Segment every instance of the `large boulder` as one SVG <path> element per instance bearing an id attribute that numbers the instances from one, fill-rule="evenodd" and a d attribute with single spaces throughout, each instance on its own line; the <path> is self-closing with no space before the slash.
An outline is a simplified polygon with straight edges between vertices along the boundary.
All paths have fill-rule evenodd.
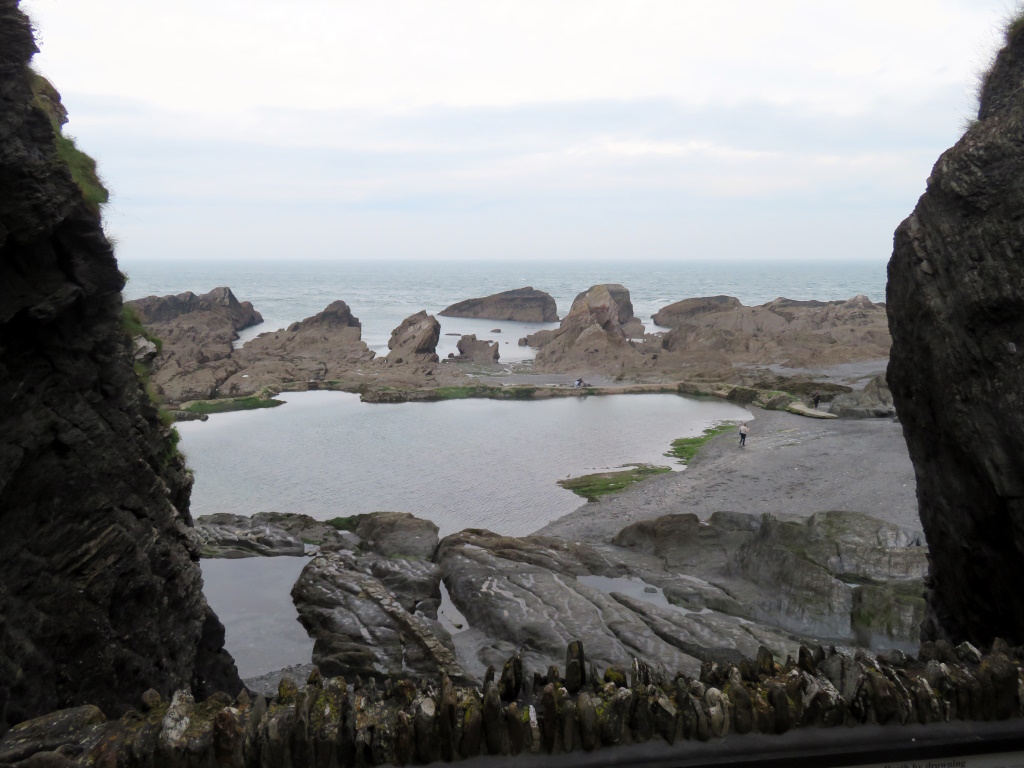
<path id="1" fill-rule="evenodd" d="M 475 318 L 505 321 L 513 321 L 537 323 L 558 321 L 556 302 L 550 294 L 529 287 L 506 291 L 481 298 L 470 299 L 451 305 L 438 314 L 446 317 Z"/>
<path id="2" fill-rule="evenodd" d="M 388 364 L 406 364 L 438 362 L 436 347 L 440 337 L 440 322 L 423 310 L 406 318 L 392 333 L 388 343 L 389 352 L 385 359 Z"/>
<path id="3" fill-rule="evenodd" d="M 738 298 L 722 295 L 717 296 L 690 298 L 679 301 L 664 307 L 654 314 L 652 318 L 655 324 L 664 327 L 674 327 L 690 321 L 704 314 L 739 309 L 742 305 Z"/>
<path id="4" fill-rule="evenodd" d="M 499 358 L 499 343 L 486 340 L 478 340 L 475 334 L 462 335 L 456 346 L 460 354 L 458 360 L 474 362 L 496 362 Z"/>
<path id="5" fill-rule="evenodd" d="M 0 212 L 0 582 L 0 728 L 63 707 L 93 704 L 114 718 L 134 707 L 149 687 L 167 696 L 183 686 L 201 697 L 220 687 L 235 695 L 242 686 L 231 658 L 223 649 L 223 628 L 203 597 L 198 544 L 188 509 L 192 478 L 171 434 L 133 372 L 133 345 L 124 323 L 121 292 L 124 282 L 94 202 L 87 201 L 54 146 L 59 120 L 51 121 L 32 89 L 28 65 L 35 48 L 28 19 L 10 1 L 0 4 Z"/>
<path id="6" fill-rule="evenodd" d="M 893 418 L 896 414 L 891 392 L 883 374 L 870 379 L 862 390 L 837 395 L 829 405 L 829 412 L 843 418 Z"/>
<path id="7" fill-rule="evenodd" d="M 1024 505 L 1024 239 L 1020 226 L 1024 213 L 1024 93 L 1024 27 L 1014 25 L 983 84 L 978 117 L 957 144 L 939 157 L 915 210 L 896 230 L 886 298 L 893 345 L 887 377 L 915 468 L 921 519 L 933 554 L 925 636 L 987 647 L 996 636 L 1024 644 Z"/>

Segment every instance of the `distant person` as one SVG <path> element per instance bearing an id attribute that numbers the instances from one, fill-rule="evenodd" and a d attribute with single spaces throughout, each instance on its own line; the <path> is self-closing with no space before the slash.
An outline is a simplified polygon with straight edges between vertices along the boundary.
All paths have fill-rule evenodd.
<path id="1" fill-rule="evenodd" d="M 816 390 L 813 394 L 813 406 L 815 410 L 817 410 L 821 399 L 820 391 Z"/>
<path id="2" fill-rule="evenodd" d="M 574 388 L 582 388 L 583 386 L 583 382 L 582 378 L 578 378 L 574 383 Z"/>
<path id="3" fill-rule="evenodd" d="M 739 428 L 740 442 L 740 447 L 745 447 L 745 442 L 749 429 L 747 423 L 742 423 Z"/>

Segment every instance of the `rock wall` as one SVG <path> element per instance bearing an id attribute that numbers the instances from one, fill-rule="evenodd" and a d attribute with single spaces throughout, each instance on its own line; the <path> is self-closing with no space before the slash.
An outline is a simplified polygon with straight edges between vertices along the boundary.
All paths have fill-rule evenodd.
<path id="1" fill-rule="evenodd" d="M 949 743 L 932 733 L 906 729 L 887 740 L 877 728 L 867 732 L 847 727 L 867 724 L 894 727 L 1021 717 L 1021 673 L 1017 653 L 1001 641 L 984 657 L 972 646 L 927 645 L 916 658 L 897 653 L 877 658 L 859 650 L 854 656 L 819 647 L 802 647 L 782 665 L 762 646 L 755 657 L 735 664 L 706 662 L 697 676 L 665 678 L 652 671 L 642 659 L 634 659 L 629 671 L 609 666 L 602 675 L 587 660 L 583 642 L 571 641 L 565 651 L 565 674 L 554 664 L 544 672 L 525 669 L 518 653 L 507 659 L 499 674 L 491 668 L 482 688 L 457 685 L 444 675 L 421 687 L 405 679 L 380 685 L 337 677 L 325 678 L 314 668 L 304 688 L 285 678 L 271 700 L 243 692 L 234 700 L 221 693 L 198 705 L 187 691 L 176 692 L 168 704 L 152 690 L 139 699 L 140 710 L 110 723 L 92 706 L 60 711 L 20 725 L 0 741 L 0 763 L 20 768 L 92 766 L 232 766 L 236 768 L 431 764 L 481 756 L 521 756 L 522 763 L 552 765 L 546 754 L 571 764 L 722 764 L 723 755 L 743 766 L 768 756 L 772 764 L 810 764 L 800 752 L 814 735 L 773 748 L 764 740 L 748 739 L 717 747 L 713 742 L 733 734 L 781 735 L 798 728 L 831 729 L 826 740 L 811 741 L 836 765 L 862 747 L 865 738 L 903 746 L 902 756 L 921 757 L 912 743 L 917 736 L 931 747 L 950 747 L 947 757 L 965 753 L 954 733 L 966 734 L 970 751 L 991 727 L 947 728 Z M 604 762 L 570 753 L 651 742 L 648 749 L 607 756 Z"/>
<path id="2" fill-rule="evenodd" d="M 1017 25 L 984 82 L 978 119 L 954 147 L 942 154 L 913 213 L 896 230 L 887 291 L 887 305 L 893 345 L 887 377 L 915 467 L 921 520 L 931 549 L 931 579 L 924 635 L 983 643 L 998 635 L 1016 642 L 1024 641 L 1024 602 L 1019 589 L 1024 580 L 1024 227 L 1024 91 L 1024 30 Z"/>
<path id="3" fill-rule="evenodd" d="M 29 22 L 14 0 L 0 1 L 0 281 L 0 463 L 0 728 L 54 709 L 88 702 L 117 717 L 151 687 L 168 695 L 183 687 L 202 697 L 214 688 L 236 692 L 240 684 L 232 659 L 222 650 L 223 629 L 203 598 L 198 545 L 188 512 L 191 478 L 168 430 L 137 380 L 132 365 L 131 341 L 123 327 L 121 291 L 124 282 L 97 213 L 56 155 L 54 127 L 32 96 L 28 63 L 35 49 Z"/>

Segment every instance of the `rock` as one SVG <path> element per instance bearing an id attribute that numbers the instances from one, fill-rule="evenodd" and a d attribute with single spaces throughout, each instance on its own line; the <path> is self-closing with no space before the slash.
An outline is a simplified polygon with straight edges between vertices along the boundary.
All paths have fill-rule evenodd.
<path id="1" fill-rule="evenodd" d="M 0 763 L 5 764 L 18 762 L 38 752 L 54 751 L 65 745 L 72 744 L 82 737 L 82 733 L 106 722 L 106 716 L 96 707 L 91 704 L 57 711 L 28 720 L 19 723 L 9 730 L 0 742 Z"/>
<path id="2" fill-rule="evenodd" d="M 446 317 L 479 318 L 495 320 L 539 323 L 558 322 L 556 301 L 546 292 L 527 287 L 503 292 L 486 297 L 466 300 L 452 305 L 443 310 L 439 314 Z"/>
<path id="3" fill-rule="evenodd" d="M 440 574 L 438 568 L 418 555 L 432 550 L 432 542 L 424 541 L 409 516 L 392 513 L 380 513 L 382 521 L 371 515 L 365 516 L 356 529 L 364 533 L 359 552 L 328 551 L 309 561 L 291 592 L 302 624 L 314 639 L 313 660 L 326 675 L 360 675 L 377 679 L 402 674 L 417 678 L 445 673 L 453 680 L 467 680 L 455 656 L 450 636 L 435 619 L 440 599 Z M 436 526 L 419 520 L 431 529 L 436 542 Z"/>
<path id="4" fill-rule="evenodd" d="M 134 349 L 120 299 L 124 283 L 95 203 L 87 202 L 55 148 L 53 126 L 44 110 L 59 104 L 59 94 L 48 84 L 40 97 L 32 90 L 46 81 L 27 72 L 34 45 L 29 20 L 10 2 L 0 10 L 0 85 L 4 106 L 0 122 L 0 395 L 0 616 L 0 734 L 12 725 L 64 707 L 90 703 L 114 718 L 135 707 L 150 687 L 166 695 L 178 687 L 192 687 L 202 696 L 210 683 L 236 692 L 241 685 L 230 656 L 206 642 L 217 634 L 208 630 L 218 622 L 203 598 L 197 546 L 188 507 L 192 479 L 156 409 L 133 371 Z"/>
<path id="5" fill-rule="evenodd" d="M 829 405 L 829 412 L 843 418 L 893 418 L 896 414 L 891 392 L 887 384 L 884 376 L 876 376 L 869 381 L 863 390 L 850 393 L 837 395 Z"/>
<path id="6" fill-rule="evenodd" d="M 462 335 L 457 345 L 459 357 L 455 359 L 473 362 L 496 362 L 499 358 L 499 343 L 486 340 L 477 340 L 475 334 Z"/>
<path id="7" fill-rule="evenodd" d="M 562 321 L 558 329 L 541 331 L 526 337 L 528 345 L 540 348 L 534 364 L 535 370 L 550 371 L 624 370 L 642 366 L 643 360 L 628 342 L 622 326 L 631 320 L 633 311 L 628 291 L 621 285 L 595 285 L 577 296 L 569 312 Z"/>
<path id="8" fill-rule="evenodd" d="M 1024 209 L 1024 195 L 1016 181 L 1024 170 L 1024 128 L 1018 118 L 1024 99 L 1018 87 L 1024 73 L 1024 30 L 1018 24 L 1007 33 L 1006 45 L 983 80 L 978 117 L 956 145 L 939 157 L 915 210 L 896 230 L 886 293 L 893 346 L 887 377 L 915 468 L 921 519 L 932 552 L 928 612 L 922 636 L 988 647 L 997 635 L 1017 644 L 1024 642 L 1024 603 L 1018 587 L 1024 577 L 1024 544 L 1019 532 L 1024 494 L 1024 413 L 1021 396 L 1024 373 L 1024 272 L 1019 225 Z"/>
<path id="9" fill-rule="evenodd" d="M 568 644 L 566 654 L 566 672 L 565 687 L 571 695 L 576 693 L 587 683 L 586 670 L 586 661 L 582 641 L 574 640 Z"/>
<path id="10" fill-rule="evenodd" d="M 152 361 L 157 355 L 159 351 L 156 344 L 143 336 L 139 335 L 132 338 L 134 352 L 133 355 L 134 362 L 146 364 Z"/>
<path id="11" fill-rule="evenodd" d="M 857 296 L 845 301 L 798 301 L 782 298 L 754 307 L 743 306 L 734 297 L 716 296 L 682 301 L 663 309 L 654 316 L 655 323 L 672 327 L 671 333 L 644 343 L 644 351 L 659 351 L 658 367 L 697 366 L 704 369 L 741 364 L 812 368 L 848 362 L 887 358 L 890 341 L 884 305 L 873 303 L 864 296 Z"/>
<path id="12" fill-rule="evenodd" d="M 438 362 L 436 348 L 440 335 L 440 323 L 432 316 L 428 315 L 424 310 L 408 317 L 394 330 L 388 343 L 389 352 L 385 359 L 391 365 Z"/>
<path id="13" fill-rule="evenodd" d="M 283 529 L 268 523 L 262 524 L 249 517 L 227 513 L 220 513 L 196 519 L 196 531 L 202 542 L 202 554 L 204 558 L 237 558 L 259 556 L 304 556 L 305 544 L 300 538 L 294 537 Z"/>
<path id="14" fill-rule="evenodd" d="M 361 339 L 361 324 L 344 301 L 331 302 L 321 313 L 289 325 L 287 329 L 261 334 L 233 352 L 232 361 L 239 367 L 217 387 L 221 395 L 247 395 L 261 392 L 266 388 L 275 389 L 288 382 L 323 382 L 343 379 L 352 371 L 372 361 L 376 356 Z"/>
<path id="15" fill-rule="evenodd" d="M 742 309 L 742 304 L 738 299 L 729 296 L 719 295 L 717 296 L 685 299 L 662 308 L 653 315 L 652 319 L 656 325 L 670 328 L 685 324 L 702 315 Z"/>

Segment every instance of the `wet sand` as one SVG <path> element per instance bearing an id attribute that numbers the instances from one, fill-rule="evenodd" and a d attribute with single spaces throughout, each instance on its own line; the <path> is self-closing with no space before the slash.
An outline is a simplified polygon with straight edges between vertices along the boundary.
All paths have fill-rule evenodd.
<path id="1" fill-rule="evenodd" d="M 579 541 L 606 542 L 628 524 L 669 514 L 692 513 L 705 520 L 715 511 L 770 513 L 780 517 L 804 517 L 819 511 L 836 510 L 864 512 L 918 532 L 921 528 L 917 511 L 914 473 L 900 425 L 890 420 L 815 420 L 786 413 L 751 408 L 752 418 L 746 448 L 739 448 L 737 434 L 723 434 L 706 444 L 684 472 L 656 476 L 598 502 L 588 503 L 534 532 Z"/>

